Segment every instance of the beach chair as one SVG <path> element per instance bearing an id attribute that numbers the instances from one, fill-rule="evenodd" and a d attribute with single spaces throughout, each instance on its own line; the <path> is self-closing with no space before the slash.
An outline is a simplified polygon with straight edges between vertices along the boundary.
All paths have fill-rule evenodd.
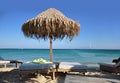
<path id="1" fill-rule="evenodd" d="M 112 64 L 103 63 L 99 63 L 100 67 L 100 70 L 103 71 L 113 73 L 117 73 L 115 74 L 120 73 L 120 61 L 116 64 L 114 64 L 110 63 Z"/>
<path id="2" fill-rule="evenodd" d="M 120 56 L 118 59 L 113 59 L 113 61 L 112 62 L 117 64 L 120 60 Z"/>
<path id="3" fill-rule="evenodd" d="M 54 64 L 43 64 L 29 63 L 25 63 L 21 65 L 20 64 L 19 70 L 20 80 L 22 80 L 24 74 L 34 73 L 38 73 L 43 74 L 41 73 L 46 73 L 50 74 L 51 73 L 52 74 L 51 77 L 54 81 L 55 77 L 55 68 Z"/>
<path id="4" fill-rule="evenodd" d="M 0 60 L 0 65 L 1 65 L 5 66 L 3 67 L 6 68 L 7 64 L 11 62 L 10 61 Z"/>
<path id="5" fill-rule="evenodd" d="M 80 62 L 61 62 L 60 61 L 59 66 L 57 70 L 57 72 L 65 72 L 63 73 L 70 72 L 79 72 L 84 74 L 84 76 L 87 71 L 87 66 L 84 65 L 79 63 Z"/>
<path id="6" fill-rule="evenodd" d="M 21 64 L 24 62 L 20 60 L 0 60 L 0 65 L 3 65 L 5 69 L 7 66 L 7 64 L 15 64 L 15 67 L 18 68 L 20 63 Z"/>
<path id="7" fill-rule="evenodd" d="M 11 65 L 12 64 L 15 64 L 15 67 L 18 68 L 19 66 L 19 64 L 23 64 L 23 61 L 21 60 L 10 60 Z"/>
<path id="8" fill-rule="evenodd" d="M 11 64 L 15 64 L 15 67 L 18 68 L 20 63 L 21 64 L 24 62 L 21 60 L 7 60 L 3 58 L 0 56 L 0 64 L 3 64 L 5 68 L 8 63 Z"/>

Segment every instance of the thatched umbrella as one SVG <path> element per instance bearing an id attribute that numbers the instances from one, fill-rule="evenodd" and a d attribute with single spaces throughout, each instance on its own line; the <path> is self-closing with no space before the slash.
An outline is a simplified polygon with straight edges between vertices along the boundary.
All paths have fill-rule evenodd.
<path id="1" fill-rule="evenodd" d="M 45 40 L 48 39 L 50 39 L 50 61 L 52 61 L 52 40 L 61 39 L 63 39 L 65 37 L 70 38 L 70 39 L 74 37 L 76 35 L 78 35 L 80 28 L 80 26 L 78 22 L 74 21 L 73 20 L 66 17 L 59 11 L 54 8 L 51 8 L 47 10 L 48 11 L 43 12 L 34 18 L 31 19 L 26 22 L 22 25 L 22 31 L 23 31 L 25 36 L 27 37 L 39 39 L 41 38 Z"/>

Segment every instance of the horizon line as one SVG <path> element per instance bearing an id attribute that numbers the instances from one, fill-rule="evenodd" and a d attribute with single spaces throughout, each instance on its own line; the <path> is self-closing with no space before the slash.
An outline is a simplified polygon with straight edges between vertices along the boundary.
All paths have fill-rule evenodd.
<path id="1" fill-rule="evenodd" d="M 66 50 L 120 50 L 120 49 L 116 49 L 108 48 L 110 49 L 105 48 L 101 49 L 103 48 L 53 48 L 53 51 L 55 49 L 56 51 L 56 49 L 60 50 L 58 49 L 63 50 L 61 49 Z M 0 50 L 3 49 L 38 49 L 45 50 L 49 50 L 49 48 L 0 48 Z"/>

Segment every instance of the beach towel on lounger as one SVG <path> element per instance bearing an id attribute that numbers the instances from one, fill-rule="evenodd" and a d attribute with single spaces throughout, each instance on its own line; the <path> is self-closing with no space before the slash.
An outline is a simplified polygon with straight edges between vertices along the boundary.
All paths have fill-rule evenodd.
<path id="1" fill-rule="evenodd" d="M 38 58 L 36 59 L 35 59 L 31 61 L 33 63 L 44 64 L 53 63 L 42 58 Z"/>

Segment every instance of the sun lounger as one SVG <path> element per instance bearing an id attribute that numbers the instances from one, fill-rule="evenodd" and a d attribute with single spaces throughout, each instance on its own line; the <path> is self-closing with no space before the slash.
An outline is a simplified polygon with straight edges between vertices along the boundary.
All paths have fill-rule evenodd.
<path id="1" fill-rule="evenodd" d="M 55 71 L 54 67 L 55 69 L 54 64 L 41 64 L 29 63 L 25 63 L 21 65 L 20 65 L 19 69 L 20 73 L 19 71 L 20 77 L 20 79 L 22 79 L 22 75 L 32 73 L 52 73 L 51 78 L 54 79 L 55 79 Z"/>
<path id="2" fill-rule="evenodd" d="M 120 60 L 120 56 L 118 59 L 113 59 L 113 61 L 112 62 L 117 64 Z"/>
<path id="3" fill-rule="evenodd" d="M 59 67 L 57 70 L 59 72 L 82 72 L 85 76 L 85 74 L 87 71 L 87 66 L 84 65 L 77 62 L 60 62 Z"/>
<path id="4" fill-rule="evenodd" d="M 0 64 L 5 66 L 3 67 L 6 68 L 7 64 L 15 64 L 15 67 L 18 68 L 20 63 L 21 64 L 24 62 L 20 60 L 0 60 Z"/>
<path id="5" fill-rule="evenodd" d="M 5 66 L 3 67 L 6 68 L 7 64 L 11 62 L 10 61 L 0 60 L 0 65 L 1 65 Z"/>
<path id="6" fill-rule="evenodd" d="M 12 64 L 15 64 L 15 67 L 18 68 L 20 63 L 21 64 L 24 62 L 20 60 L 10 60 L 11 65 Z"/>
<path id="7" fill-rule="evenodd" d="M 116 64 L 111 64 L 103 63 L 99 63 L 100 67 L 100 70 L 103 71 L 104 71 L 112 73 L 117 73 L 115 74 L 120 73 L 120 62 Z"/>
<path id="8" fill-rule="evenodd" d="M 15 64 L 15 67 L 18 68 L 20 63 L 21 64 L 24 62 L 21 60 L 7 60 L 1 57 L 0 58 L 0 64 L 3 64 L 5 68 L 7 64 L 10 63 L 11 64 Z"/>

